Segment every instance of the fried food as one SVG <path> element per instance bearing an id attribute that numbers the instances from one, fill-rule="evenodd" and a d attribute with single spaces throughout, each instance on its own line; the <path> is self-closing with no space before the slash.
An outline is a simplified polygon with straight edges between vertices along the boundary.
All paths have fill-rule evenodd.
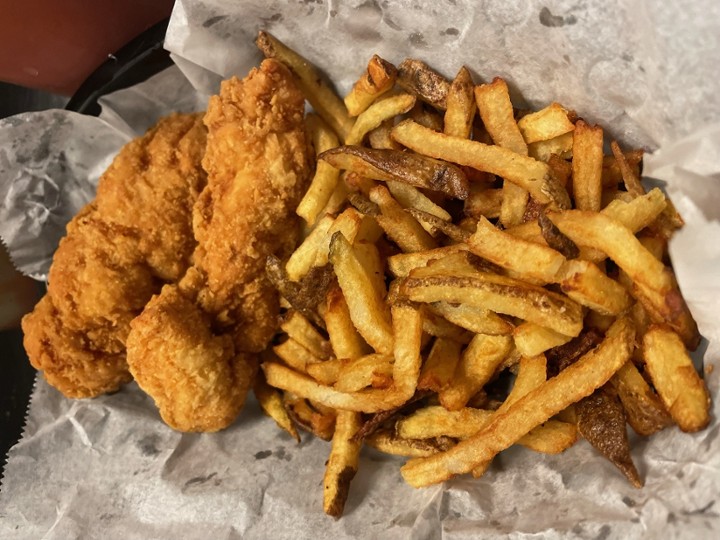
<path id="1" fill-rule="evenodd" d="M 43 373 L 47 381 L 68 397 L 85 398 L 116 390 L 131 379 L 125 359 L 125 347 L 131 320 L 141 312 L 147 302 L 165 283 L 177 280 L 187 269 L 195 243 L 191 231 L 192 207 L 205 183 L 205 174 L 200 165 L 207 139 L 201 116 L 176 114 L 162 120 L 144 136 L 129 143 L 123 148 L 100 180 L 96 199 L 85 207 L 67 226 L 67 236 L 62 240 L 53 260 L 49 275 L 48 293 L 30 314 L 23 319 L 24 344 L 32 365 Z"/>
<path id="2" fill-rule="evenodd" d="M 297 224 L 295 210 L 308 184 L 311 159 L 304 126 L 304 100 L 287 69 L 276 60 L 266 60 L 242 81 L 234 78 L 224 82 L 219 95 L 211 98 L 204 121 L 208 128 L 208 141 L 203 164 L 209 179 L 194 209 L 193 229 L 198 244 L 193 256 L 193 265 L 179 284 L 166 287 L 133 322 L 128 342 L 128 364 L 135 380 L 154 399 L 162 417 L 171 427 L 183 431 L 216 431 L 229 425 L 239 414 L 255 375 L 258 361 L 257 354 L 266 348 L 278 325 L 279 303 L 278 295 L 265 272 L 266 258 L 284 250 L 294 239 L 292 232 Z"/>

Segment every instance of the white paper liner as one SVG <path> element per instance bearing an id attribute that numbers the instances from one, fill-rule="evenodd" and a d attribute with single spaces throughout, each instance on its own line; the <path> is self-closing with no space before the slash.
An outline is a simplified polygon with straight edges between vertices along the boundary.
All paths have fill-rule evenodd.
<path id="1" fill-rule="evenodd" d="M 555 100 L 604 125 L 626 145 L 662 146 L 657 154 L 646 159 L 645 174 L 661 181 L 688 223 L 670 246 L 679 281 L 703 334 L 710 339 L 704 364 L 714 366 L 720 356 L 720 258 L 718 213 L 720 194 L 720 125 L 700 126 L 720 117 L 720 98 L 712 84 L 720 50 L 718 9 L 712 1 L 674 8 L 657 2 L 606 2 L 588 5 L 571 2 L 375 2 L 238 2 L 215 0 L 181 0 L 176 3 L 166 43 L 178 66 L 134 88 L 104 98 L 101 120 L 55 111 L 0 120 L 0 237 L 9 244 L 14 263 L 27 273 L 43 277 L 65 221 L 93 196 L 95 180 L 121 145 L 171 110 L 199 110 L 224 76 L 242 75 L 260 59 L 252 44 L 257 28 L 268 29 L 322 67 L 345 92 L 375 51 L 395 63 L 407 56 L 421 57 L 449 78 L 465 62 L 481 80 L 503 75 L 533 108 Z M 516 447 L 502 453 L 481 480 L 461 478 L 436 487 L 416 491 L 403 483 L 398 470 L 403 461 L 365 449 L 343 518 L 336 522 L 322 513 L 322 478 L 330 444 L 306 435 L 299 446 L 261 414 L 252 400 L 233 427 L 219 434 L 192 435 L 175 433 L 161 422 L 152 402 L 133 383 L 114 395 L 73 402 L 38 380 L 22 441 L 11 450 L 0 493 L 0 538 L 122 537 L 127 538 L 557 538 L 711 538 L 719 535 L 720 451 L 717 399 L 713 405 L 713 422 L 707 430 L 690 436 L 672 428 L 647 440 L 634 441 L 633 454 L 647 485 L 638 491 L 583 441 L 560 456 L 544 456 Z M 717 397 L 720 377 L 716 369 L 706 379 L 713 395 Z M 20 193 L 31 185 L 33 197 L 7 196 Z"/>

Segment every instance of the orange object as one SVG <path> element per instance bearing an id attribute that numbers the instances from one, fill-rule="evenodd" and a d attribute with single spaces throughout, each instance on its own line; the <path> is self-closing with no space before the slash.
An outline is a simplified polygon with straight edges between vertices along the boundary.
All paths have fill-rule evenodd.
<path id="1" fill-rule="evenodd" d="M 71 95 L 89 75 L 111 55 L 132 39 L 154 24 L 169 16 L 174 0 L 0 0 L 0 80 L 24 86 L 61 94 Z"/>

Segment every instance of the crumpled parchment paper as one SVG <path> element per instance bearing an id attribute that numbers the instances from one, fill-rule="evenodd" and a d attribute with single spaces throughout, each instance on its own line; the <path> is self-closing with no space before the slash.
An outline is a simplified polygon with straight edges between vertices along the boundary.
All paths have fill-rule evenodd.
<path id="1" fill-rule="evenodd" d="M 512 84 L 514 103 L 540 107 L 555 100 L 602 124 L 625 145 L 660 149 L 645 161 L 645 174 L 667 190 L 688 223 L 670 246 L 681 287 L 705 337 L 704 366 L 715 367 L 720 357 L 720 243 L 720 97 L 714 75 L 720 59 L 720 7 L 708 0 L 677 7 L 656 1 L 620 2 L 458 0 L 443 2 L 305 0 L 301 2 L 206 0 L 178 0 L 165 43 L 178 65 L 137 86 L 105 97 L 100 120 L 60 111 L 22 115 L 0 122 L 0 237 L 8 245 L 15 264 L 28 274 L 43 278 L 65 222 L 92 196 L 97 178 L 121 145 L 172 110 L 200 110 L 223 77 L 243 74 L 261 58 L 252 44 L 257 28 L 267 29 L 322 67 L 345 93 L 373 52 L 397 63 L 407 56 L 421 57 L 449 78 L 465 63 L 479 81 L 502 75 Z M 690 436 L 671 428 L 651 438 L 634 440 L 634 456 L 647 485 L 638 491 L 582 440 L 561 456 L 548 456 L 513 447 L 499 456 L 483 479 L 459 478 L 436 487 L 416 491 L 403 483 L 398 471 L 402 460 L 364 449 L 343 518 L 336 522 L 322 513 L 322 475 L 330 444 L 306 435 L 299 445 L 275 427 L 251 400 L 235 425 L 220 434 L 180 434 L 163 425 L 151 401 L 133 383 L 114 395 L 72 402 L 39 379 L 33 394 L 23 439 L 10 451 L 0 493 L 0 537 L 5 538 L 423 538 L 713 538 L 720 534 L 720 430 L 714 418 L 708 430 Z M 715 370 L 705 376 L 713 396 L 718 396 L 720 374 Z M 715 399 L 713 417 L 720 411 Z"/>

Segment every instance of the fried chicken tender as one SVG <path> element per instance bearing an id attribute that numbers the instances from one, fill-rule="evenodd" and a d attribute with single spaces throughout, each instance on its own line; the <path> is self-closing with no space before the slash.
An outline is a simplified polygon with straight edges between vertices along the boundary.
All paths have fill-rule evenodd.
<path id="1" fill-rule="evenodd" d="M 278 327 L 279 303 L 277 294 L 265 274 L 265 262 L 269 254 L 285 249 L 298 224 L 294 211 L 306 188 L 310 177 L 311 156 L 304 126 L 304 99 L 287 68 L 273 60 L 266 60 L 242 81 L 233 78 L 222 83 L 220 94 L 211 98 L 204 121 L 208 128 L 208 141 L 203 164 L 208 174 L 208 182 L 195 207 L 193 226 L 198 245 L 193 256 L 193 266 L 177 286 L 167 286 L 132 323 L 127 345 L 130 370 L 140 387 L 153 397 L 163 418 L 171 427 L 183 431 L 215 431 L 228 426 L 239 414 L 257 369 L 257 354 L 265 348 Z"/>
<path id="2" fill-rule="evenodd" d="M 32 365 L 43 373 L 47 381 L 68 397 L 78 398 L 91 397 L 117 389 L 131 378 L 125 358 L 125 344 L 132 320 L 164 283 L 173 282 L 181 277 L 189 265 L 195 242 L 192 232 L 192 208 L 207 178 L 201 166 L 206 140 L 206 131 L 200 115 L 183 115 L 175 114 L 162 120 L 144 136 L 129 143 L 123 148 L 100 180 L 96 199 L 79 212 L 68 225 L 66 237 L 61 241 L 49 273 L 48 292 L 34 310 L 23 318 L 24 344 Z"/>

